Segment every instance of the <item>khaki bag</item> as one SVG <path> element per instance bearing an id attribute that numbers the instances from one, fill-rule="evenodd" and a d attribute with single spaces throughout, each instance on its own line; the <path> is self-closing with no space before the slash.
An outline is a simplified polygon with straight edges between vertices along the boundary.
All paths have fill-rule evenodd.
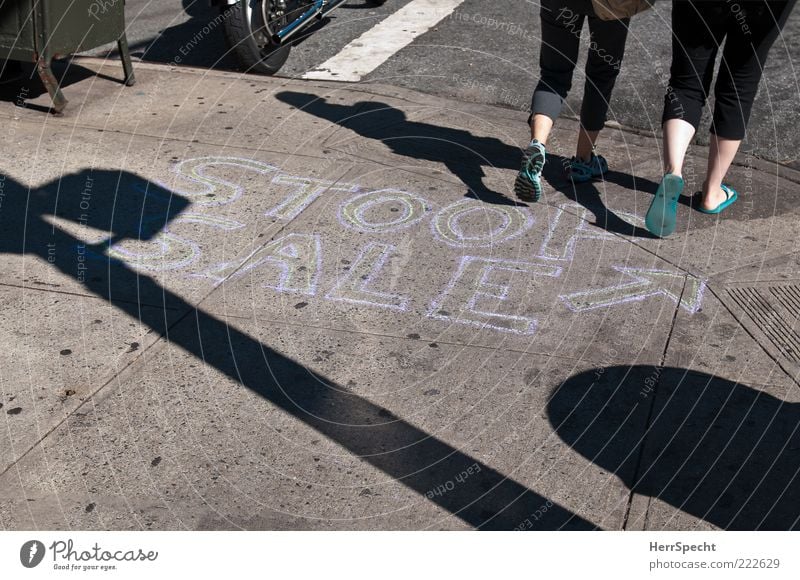
<path id="1" fill-rule="evenodd" d="M 591 0 L 595 14 L 600 20 L 614 20 L 628 18 L 651 7 L 651 3 L 655 0 Z"/>

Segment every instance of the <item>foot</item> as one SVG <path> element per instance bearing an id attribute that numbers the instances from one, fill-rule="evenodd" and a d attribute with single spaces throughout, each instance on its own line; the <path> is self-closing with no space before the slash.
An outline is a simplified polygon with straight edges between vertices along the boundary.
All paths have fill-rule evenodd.
<path id="1" fill-rule="evenodd" d="M 701 204 L 701 210 L 709 211 L 717 208 L 728 199 L 728 196 L 721 186 L 712 190 L 706 190 L 704 186 Z"/>
<path id="2" fill-rule="evenodd" d="M 724 199 L 715 204 L 715 200 L 719 197 L 716 195 L 704 194 L 704 199 L 699 210 L 704 213 L 711 214 L 718 214 L 735 202 L 738 198 L 738 194 L 735 189 L 725 184 L 721 184 L 720 190 Z M 715 194 L 717 192 L 711 192 Z"/>
<path id="3" fill-rule="evenodd" d="M 599 155 L 592 153 L 589 160 L 585 161 L 575 156 L 570 160 L 568 170 L 568 176 L 573 182 L 580 183 L 589 181 L 592 179 L 602 177 L 608 170 L 608 164 L 605 158 Z"/>
<path id="4" fill-rule="evenodd" d="M 546 153 L 544 145 L 534 138 L 524 152 L 523 155 L 522 165 L 515 182 L 514 189 L 518 198 L 524 201 L 538 201 L 541 197 L 542 192 L 541 175 L 545 162 Z"/>

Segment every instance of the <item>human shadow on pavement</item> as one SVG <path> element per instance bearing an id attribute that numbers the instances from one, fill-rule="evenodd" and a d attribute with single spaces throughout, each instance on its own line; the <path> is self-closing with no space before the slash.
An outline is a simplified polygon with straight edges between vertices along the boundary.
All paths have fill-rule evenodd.
<path id="1" fill-rule="evenodd" d="M 582 373 L 568 379 L 554 391 L 548 407 L 549 420 L 562 440 L 596 465 L 616 475 L 635 493 L 657 499 L 672 507 L 647 518 L 650 526 L 662 528 L 676 527 L 669 519 L 679 510 L 724 529 L 739 530 L 800 530 L 800 404 L 786 402 L 758 389 L 710 375 L 679 368 L 643 366 L 615 366 Z M 630 517 L 647 517 L 643 513 Z"/>
<path id="2" fill-rule="evenodd" d="M 187 199 L 128 172 L 88 169 L 35 188 L 28 188 L 8 176 L 0 181 L 3 205 L 0 214 L 0 252 L 43 261 L 94 295 L 113 302 L 116 308 L 142 323 L 175 346 L 268 400 L 280 409 L 472 526 L 483 529 L 513 529 L 537 513 L 534 529 L 595 529 L 592 523 L 366 399 L 329 380 L 199 308 L 164 287 L 152 276 L 136 271 L 123 262 L 109 258 L 109 245 L 125 240 L 153 240 L 190 205 Z M 86 241 L 71 231 L 83 228 L 96 239 Z"/>
<path id="3" fill-rule="evenodd" d="M 567 176 L 566 169 L 569 164 L 569 159 L 563 156 L 548 152 L 547 161 L 544 167 L 542 177 L 557 191 L 576 202 L 591 212 L 595 218 L 594 225 L 611 233 L 649 239 L 657 239 L 648 230 L 626 220 L 609 208 L 605 203 L 601 194 L 599 182 L 593 181 L 582 183 L 573 183 Z M 645 191 L 654 195 L 659 185 L 647 179 L 615 171 L 608 171 L 603 178 L 606 182 L 634 191 Z"/>
<path id="4" fill-rule="evenodd" d="M 501 193 L 492 190 L 483 183 L 484 168 L 511 169 L 518 170 L 521 157 L 521 149 L 506 144 L 497 138 L 475 136 L 469 130 L 445 127 L 417 121 L 409 121 L 404 111 L 378 101 L 364 101 L 353 104 L 338 104 L 313 94 L 288 91 L 281 91 L 274 97 L 303 111 L 351 130 L 364 137 L 380 141 L 398 155 L 413 159 L 441 163 L 467 187 L 467 196 L 485 202 L 508 205 L 525 205 Z"/>
<path id="5" fill-rule="evenodd" d="M 409 121 L 403 111 L 382 102 L 368 101 L 341 105 L 313 94 L 284 91 L 276 94 L 276 98 L 305 112 L 327 120 L 367 138 L 381 141 L 396 154 L 414 159 L 441 163 L 468 188 L 467 197 L 490 203 L 510 205 L 525 205 L 513 198 L 513 191 L 509 195 L 491 190 L 483 182 L 486 168 L 519 170 L 521 149 L 506 144 L 497 138 L 475 136 L 469 130 L 445 127 L 417 121 Z M 576 191 L 572 183 L 565 179 L 563 171 L 565 157 L 549 153 L 543 176 L 556 190 L 577 201 L 595 214 L 595 225 L 610 232 L 646 238 L 655 237 L 647 231 L 627 222 L 605 206 L 597 190 L 590 184 Z M 652 182 L 615 172 L 607 178 L 622 186 L 652 186 Z M 594 190 L 583 193 L 588 187 Z"/>

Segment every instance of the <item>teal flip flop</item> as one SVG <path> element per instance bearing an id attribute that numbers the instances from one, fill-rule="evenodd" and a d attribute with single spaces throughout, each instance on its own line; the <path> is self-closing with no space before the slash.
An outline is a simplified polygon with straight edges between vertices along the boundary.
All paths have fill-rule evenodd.
<path id="1" fill-rule="evenodd" d="M 672 174 L 665 174 L 663 177 L 646 215 L 645 224 L 648 230 L 655 235 L 661 237 L 666 237 L 674 231 L 676 226 L 677 208 L 678 199 L 684 187 L 684 180 L 679 176 Z"/>
<path id="2" fill-rule="evenodd" d="M 718 214 L 735 202 L 738 198 L 738 194 L 736 190 L 724 184 L 721 184 L 721 188 L 726 195 L 726 200 L 722 202 L 714 209 L 706 209 L 701 206 L 697 209 L 702 212 L 708 214 Z"/>

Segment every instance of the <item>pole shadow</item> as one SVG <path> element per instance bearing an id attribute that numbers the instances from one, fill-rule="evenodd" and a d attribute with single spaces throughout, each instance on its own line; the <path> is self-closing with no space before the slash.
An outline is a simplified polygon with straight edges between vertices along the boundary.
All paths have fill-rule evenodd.
<path id="1" fill-rule="evenodd" d="M 151 240 L 190 205 L 186 199 L 127 171 L 86 170 L 36 188 L 28 188 L 7 176 L 0 181 L 3 205 L 0 214 L 0 252 L 42 260 L 98 297 L 114 302 L 116 308 L 142 323 L 179 348 L 261 396 L 269 402 L 477 529 L 512 530 L 534 514 L 540 515 L 531 529 L 594 530 L 592 523 L 371 402 L 334 383 L 184 300 L 145 274 L 134 271 L 126 263 L 108 258 L 108 246 L 123 240 Z M 108 233 L 103 239 L 89 244 L 53 222 L 53 218 Z M 168 324 L 165 309 L 177 310 L 184 314 L 180 320 Z M 157 308 L 140 308 L 144 302 Z M 466 471 L 470 476 L 457 480 Z"/>
<path id="2" fill-rule="evenodd" d="M 635 493 L 658 499 L 679 510 L 725 530 L 800 530 L 800 404 L 786 402 L 755 388 L 706 374 L 673 367 L 615 366 L 582 373 L 571 377 L 555 390 L 548 406 L 549 419 L 560 438 L 586 458 L 605 470 L 615 474 Z M 669 519 L 662 526 L 670 529 Z"/>

